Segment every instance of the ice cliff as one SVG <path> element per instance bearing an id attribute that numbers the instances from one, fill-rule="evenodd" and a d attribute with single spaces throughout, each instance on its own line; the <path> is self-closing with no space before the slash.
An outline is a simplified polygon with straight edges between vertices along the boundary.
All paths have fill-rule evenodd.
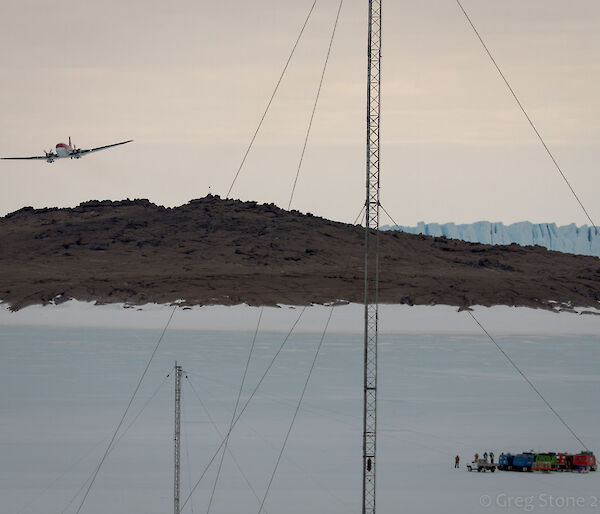
<path id="1" fill-rule="evenodd" d="M 439 223 L 429 223 L 419 222 L 415 227 L 401 226 L 384 226 L 383 230 L 400 230 L 408 233 L 435 236 L 440 236 L 472 242 L 478 242 L 488 244 L 507 244 L 516 243 L 523 246 L 532 245 L 538 245 L 553 250 L 576 254 L 600 256 L 600 230 L 584 225 L 579 227 L 574 224 L 558 226 L 554 223 L 543 223 L 535 224 L 527 221 L 506 225 L 501 222 L 480 221 L 471 224 Z"/>

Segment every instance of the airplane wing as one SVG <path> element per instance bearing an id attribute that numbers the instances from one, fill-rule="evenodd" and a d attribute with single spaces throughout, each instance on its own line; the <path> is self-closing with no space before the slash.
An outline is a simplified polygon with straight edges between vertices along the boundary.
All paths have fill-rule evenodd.
<path id="1" fill-rule="evenodd" d="M 4 157 L 0 158 L 0 159 L 5 160 L 47 160 L 53 158 L 57 157 L 56 156 L 55 154 L 49 154 L 51 155 L 43 156 L 19 157 Z"/>
<path id="2" fill-rule="evenodd" d="M 90 149 L 78 149 L 73 153 L 74 157 L 75 155 L 80 156 L 88 154 L 94 152 L 107 149 L 110 148 L 121 145 L 126 144 L 133 141 L 134 140 L 130 140 L 126 141 Z"/>

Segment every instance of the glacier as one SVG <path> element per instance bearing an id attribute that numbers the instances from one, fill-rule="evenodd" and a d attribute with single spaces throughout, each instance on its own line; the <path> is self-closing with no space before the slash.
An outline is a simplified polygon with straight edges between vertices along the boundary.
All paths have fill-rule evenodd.
<path id="1" fill-rule="evenodd" d="M 600 257 L 600 233 L 596 228 L 586 225 L 578 226 L 574 223 L 558 227 L 555 223 L 533 223 L 526 221 L 506 225 L 500 222 L 479 221 L 471 224 L 439 223 L 430 223 L 420 222 L 414 227 L 407 226 L 385 225 L 382 230 L 400 230 L 407 233 L 449 238 L 495 245 L 502 245 L 514 243 L 524 246 L 538 245 L 553 250 L 568 253 Z"/>

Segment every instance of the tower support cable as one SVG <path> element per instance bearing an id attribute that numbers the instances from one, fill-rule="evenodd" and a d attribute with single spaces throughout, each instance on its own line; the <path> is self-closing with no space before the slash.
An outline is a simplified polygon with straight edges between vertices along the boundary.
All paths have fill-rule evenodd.
<path id="1" fill-rule="evenodd" d="M 169 376 L 171 371 L 168 372 L 170 373 L 165 376 L 159 385 L 149 397 L 133 419 L 129 423 L 125 429 L 121 432 L 119 436 L 110 448 L 109 453 L 112 452 L 133 426 L 158 393 Z M 73 503 L 76 500 L 92 479 L 94 475 L 94 471 L 93 471 L 72 497 L 69 502 L 61 512 L 61 514 L 65 514 Z M 99 446 L 105 442 L 104 440 L 96 445 Z M 95 450 L 96 446 L 92 449 Z"/>
<path id="2" fill-rule="evenodd" d="M 286 434 L 284 440 L 283 444 L 277 458 L 275 465 L 259 508 L 258 514 L 262 514 L 264 511 L 264 505 L 268 496 L 282 457 L 299 411 L 303 400 L 311 377 L 313 372 L 321 349 L 330 323 L 334 308 L 332 305 L 324 329 L 316 350 L 315 354 L 299 399 L 294 412 L 293 416 Z"/>
<path id="3" fill-rule="evenodd" d="M 519 367 L 496 341 L 488 331 L 480 322 L 471 311 L 466 311 L 496 347 L 523 378 L 531 388 L 540 398 L 550 410 L 571 434 L 582 446 L 587 452 L 589 449 L 578 435 L 574 431 L 561 415 L 560 415 Z"/>
<path id="4" fill-rule="evenodd" d="M 237 396 L 235 405 L 229 426 L 228 434 L 230 434 L 235 418 L 237 414 L 241 397 L 244 387 L 249 367 L 255 347 L 260 325 L 264 310 L 264 306 L 260 311 L 257 324 L 244 370 Z M 207 514 L 209 514 L 213 501 L 221 472 L 223 466 L 224 458 L 228 448 L 229 439 L 229 435 L 227 435 L 221 456 L 208 505 L 207 510 Z"/>
<path id="5" fill-rule="evenodd" d="M 304 306 L 279 347 L 272 358 L 264 372 L 237 415 L 233 423 L 218 447 L 205 467 L 199 478 L 195 483 L 186 499 L 181 506 L 183 509 L 194 493 L 206 474 L 208 470 L 225 444 L 226 440 L 229 436 L 242 416 L 266 377 L 291 336 L 296 326 L 300 321 L 307 307 Z"/>
<path id="6" fill-rule="evenodd" d="M 598 228 L 581 200 L 552 152 L 518 97 L 515 91 L 493 56 L 480 33 L 475 26 L 471 18 L 463 6 L 460 0 L 456 0 L 459 7 L 494 66 L 505 84 L 537 137 L 540 141 L 546 152 L 552 161 L 557 170 L 568 187 L 594 229 L 597 236 Z"/>
<path id="7" fill-rule="evenodd" d="M 89 484 L 81 501 L 76 511 L 76 514 L 80 513 L 90 492 L 90 491 L 94 484 L 98 474 L 108 455 L 120 429 L 123 424 L 126 417 L 137 394 L 160 345 L 163 340 L 178 305 L 175 305 L 165 325 L 142 374 L 134 390 L 119 422 L 113 433 L 112 437 L 100 461 L 93 474 Z"/>
<path id="8" fill-rule="evenodd" d="M 467 311 L 470 316 L 473 320 L 496 347 L 521 376 L 530 387 L 539 397 L 561 423 L 582 446 L 587 451 L 589 450 L 583 441 L 566 421 L 554 408 L 516 363 L 504 350 L 482 323 L 475 315 L 472 311 Z M 381 208 L 398 228 L 398 224 L 382 205 Z"/>
<path id="9" fill-rule="evenodd" d="M 365 230 L 364 312 L 364 382 L 363 411 L 362 514 L 374 514 L 376 506 L 376 443 L 377 421 L 376 409 L 377 391 L 378 304 L 379 255 L 380 167 L 380 127 L 381 81 L 382 13 L 382 0 L 369 0 L 368 45 L 367 116 Z"/>
<path id="10" fill-rule="evenodd" d="M 229 198 L 232 190 L 245 163 L 253 146 L 277 93 L 296 50 L 303 35 L 317 3 L 317 0 L 314 0 L 311 6 L 299 33 L 295 41 L 277 82 L 259 122 L 257 127 L 246 150 L 226 195 L 226 198 Z"/>
<path id="11" fill-rule="evenodd" d="M 309 123 L 307 129 L 303 146 L 290 196 L 287 209 L 290 210 L 300 172 L 301 170 L 313 123 L 321 92 L 335 36 L 344 0 L 340 0 L 330 40 L 319 83 Z"/>
<path id="12" fill-rule="evenodd" d="M 223 434 L 219 429 L 207 408 L 205 403 L 200 396 L 196 388 L 186 372 L 186 378 L 191 389 L 198 400 L 209 422 L 221 440 L 225 440 Z M 250 481 L 247 475 L 243 470 L 238 460 L 231 449 L 229 444 L 226 449 L 229 455 L 252 493 L 259 504 L 261 500 L 256 490 Z M 190 496 L 189 500 L 192 505 L 192 497 Z M 191 486 L 191 478 L 190 480 L 190 488 Z"/>

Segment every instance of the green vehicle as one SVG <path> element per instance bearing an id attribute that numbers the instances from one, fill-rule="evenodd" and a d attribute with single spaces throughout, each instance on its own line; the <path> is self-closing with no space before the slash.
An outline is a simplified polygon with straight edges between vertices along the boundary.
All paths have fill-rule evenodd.
<path id="1" fill-rule="evenodd" d="M 532 471 L 543 471 L 545 472 L 556 471 L 557 467 L 557 457 L 556 453 L 540 453 L 535 455 L 535 459 L 532 467 Z"/>

